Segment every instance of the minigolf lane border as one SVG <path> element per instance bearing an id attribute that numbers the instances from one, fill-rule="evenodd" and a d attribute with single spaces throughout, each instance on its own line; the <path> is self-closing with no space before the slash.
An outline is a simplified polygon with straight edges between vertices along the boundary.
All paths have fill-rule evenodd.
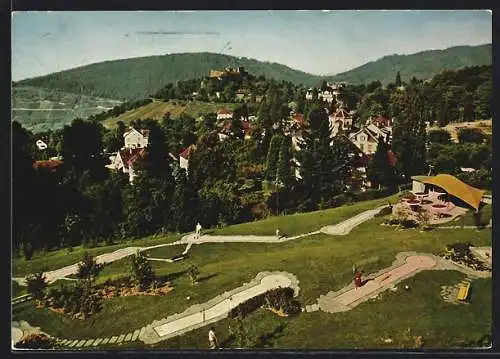
<path id="1" fill-rule="evenodd" d="M 219 295 L 202 304 L 197 304 L 190 307 L 183 312 L 174 314 L 158 321 L 154 321 L 145 327 L 145 329 L 138 339 L 147 344 L 153 344 L 183 334 L 187 332 L 207 325 L 228 317 L 230 309 L 241 303 L 236 303 L 229 307 L 220 314 L 200 320 L 200 315 L 203 319 L 203 312 L 206 312 L 225 301 L 254 287 L 261 285 L 266 278 L 281 276 L 287 282 L 286 287 L 291 287 L 294 291 L 294 296 L 298 296 L 299 292 L 299 282 L 296 276 L 287 272 L 277 271 L 269 272 L 259 272 L 255 278 L 239 287 Z M 183 328 L 168 333 L 166 329 L 168 324 L 172 324 L 176 321 L 181 321 L 192 316 L 196 318 L 192 324 L 185 324 Z M 269 287 L 261 293 L 256 294 L 251 296 L 259 295 L 268 290 L 284 286 L 279 285 Z"/>

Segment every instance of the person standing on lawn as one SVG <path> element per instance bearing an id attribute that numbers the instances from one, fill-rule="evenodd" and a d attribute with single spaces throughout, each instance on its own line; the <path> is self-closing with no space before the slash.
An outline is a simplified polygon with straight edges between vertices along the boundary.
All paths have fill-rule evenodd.
<path id="1" fill-rule="evenodd" d="M 196 226 L 195 237 L 197 239 L 201 238 L 200 237 L 202 227 L 201 226 L 199 222 L 198 222 Z"/>
<path id="2" fill-rule="evenodd" d="M 359 269 L 356 273 L 354 281 L 355 281 L 355 285 L 356 289 L 360 287 L 361 287 L 362 281 L 362 271 L 359 271 Z"/>
<path id="3" fill-rule="evenodd" d="M 210 349 L 217 349 L 219 345 L 215 332 L 213 327 L 210 327 L 209 334 L 208 332 L 209 345 Z"/>

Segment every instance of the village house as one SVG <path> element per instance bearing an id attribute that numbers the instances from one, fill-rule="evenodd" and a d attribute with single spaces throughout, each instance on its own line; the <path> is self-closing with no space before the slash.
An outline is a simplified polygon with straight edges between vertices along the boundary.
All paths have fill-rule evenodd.
<path id="1" fill-rule="evenodd" d="M 347 131 L 351 129 L 353 121 L 352 115 L 343 108 L 341 107 L 333 114 L 329 115 L 329 120 L 331 133 L 331 137 L 335 137 L 339 131 Z"/>
<path id="2" fill-rule="evenodd" d="M 331 91 L 327 90 L 326 90 L 318 93 L 318 98 L 322 100 L 327 102 L 328 103 L 332 103 L 334 98 L 334 97 Z"/>
<path id="3" fill-rule="evenodd" d="M 134 179 L 137 175 L 133 168 L 135 163 L 141 158 L 145 157 L 146 151 L 144 148 L 122 148 L 116 155 L 110 156 L 111 164 L 105 166 L 108 168 L 114 170 L 121 171 L 129 175 L 129 182 L 132 183 Z"/>
<path id="4" fill-rule="evenodd" d="M 184 168 L 186 170 L 186 174 L 188 172 L 189 164 L 189 159 L 191 155 L 195 149 L 196 148 L 195 145 L 191 145 L 187 147 L 180 153 L 179 158 L 179 164 L 180 168 Z"/>
<path id="5" fill-rule="evenodd" d="M 392 131 L 392 119 L 380 116 L 375 119 L 369 119 L 363 127 L 360 130 L 349 135 L 349 139 L 364 153 L 369 155 L 375 153 L 378 145 L 378 140 L 381 136 L 390 146 Z"/>
<path id="6" fill-rule="evenodd" d="M 378 145 L 378 135 L 372 131 L 366 126 L 363 126 L 360 130 L 356 132 L 349 135 L 349 140 L 355 144 L 359 148 L 361 152 L 368 155 L 375 153 L 376 149 Z"/>
<path id="7" fill-rule="evenodd" d="M 221 109 L 217 111 L 217 120 L 223 120 L 232 119 L 233 117 L 233 112 L 229 110 L 225 109 Z"/>
<path id="8" fill-rule="evenodd" d="M 307 91 L 305 96 L 306 100 L 312 100 L 313 98 L 313 88 L 309 88 Z"/>
<path id="9" fill-rule="evenodd" d="M 132 127 L 130 127 L 128 131 L 124 133 L 124 148 L 131 149 L 140 148 L 144 148 L 148 146 L 148 142 L 149 130 L 143 130 L 139 131 Z"/>

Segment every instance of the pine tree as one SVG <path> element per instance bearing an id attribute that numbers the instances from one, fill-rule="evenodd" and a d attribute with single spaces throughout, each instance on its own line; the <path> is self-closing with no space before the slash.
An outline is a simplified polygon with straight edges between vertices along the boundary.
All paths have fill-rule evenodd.
<path id="1" fill-rule="evenodd" d="M 282 139 L 279 152 L 277 168 L 277 177 L 282 184 L 286 187 L 290 185 L 292 178 L 291 160 L 292 142 L 290 136 L 286 136 Z"/>
<path id="2" fill-rule="evenodd" d="M 281 135 L 274 135 L 271 140 L 268 151 L 266 161 L 266 169 L 265 167 L 266 178 L 269 180 L 275 180 L 277 172 L 277 168 L 279 153 L 281 145 L 283 138 Z"/>
<path id="3" fill-rule="evenodd" d="M 175 188 L 171 205 L 173 217 L 172 226 L 175 231 L 182 233 L 191 230 L 194 226 L 198 216 L 199 202 L 197 193 L 186 175 L 186 171 L 182 168 L 178 168 L 175 172 Z"/>
<path id="4" fill-rule="evenodd" d="M 404 95 L 403 102 L 403 110 L 400 116 L 395 123 L 392 144 L 393 149 L 397 156 L 399 172 L 408 180 L 413 175 L 423 173 L 426 169 L 426 140 L 427 140 L 425 120 L 429 117 L 425 108 L 421 89 L 417 88 L 413 88 L 408 90 Z"/>
<path id="5" fill-rule="evenodd" d="M 317 107 L 311 111 L 309 118 L 309 131 L 304 134 L 301 150 L 298 154 L 300 165 L 300 171 L 306 195 L 304 202 L 305 209 L 316 209 L 320 202 L 324 202 L 344 190 L 344 182 L 349 174 L 347 148 L 343 142 L 339 139 L 331 139 L 329 125 L 328 116 L 323 108 Z"/>
<path id="6" fill-rule="evenodd" d="M 402 83 L 401 78 L 400 72 L 398 71 L 396 75 L 395 85 L 398 87 L 400 87 Z"/>
<path id="7" fill-rule="evenodd" d="M 367 171 L 367 177 L 373 185 L 371 186 L 384 186 L 391 187 L 395 185 L 395 172 L 393 166 L 390 164 L 388 154 L 388 146 L 385 140 L 379 136 L 377 149 L 373 157 L 368 166 Z"/>

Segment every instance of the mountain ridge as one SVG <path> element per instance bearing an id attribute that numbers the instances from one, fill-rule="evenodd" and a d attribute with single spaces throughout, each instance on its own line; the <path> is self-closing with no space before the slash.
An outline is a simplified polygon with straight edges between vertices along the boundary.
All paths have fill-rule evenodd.
<path id="1" fill-rule="evenodd" d="M 13 86 L 28 86 L 57 89 L 71 93 L 80 93 L 92 96 L 121 100 L 127 100 L 147 97 L 167 84 L 182 80 L 205 77 L 211 69 L 242 66 L 252 74 L 273 78 L 279 81 L 287 81 L 308 86 L 317 86 L 323 81 L 344 81 L 356 84 L 379 80 L 385 85 L 394 80 L 397 71 L 400 71 L 403 82 L 413 77 L 427 79 L 444 70 L 491 64 L 491 44 L 473 46 L 466 45 L 434 50 L 426 50 L 412 54 L 393 54 L 371 61 L 347 71 L 334 75 L 325 76 L 312 74 L 274 62 L 207 52 L 182 53 L 137 57 L 118 60 L 108 60 L 19 81 L 13 82 Z"/>

